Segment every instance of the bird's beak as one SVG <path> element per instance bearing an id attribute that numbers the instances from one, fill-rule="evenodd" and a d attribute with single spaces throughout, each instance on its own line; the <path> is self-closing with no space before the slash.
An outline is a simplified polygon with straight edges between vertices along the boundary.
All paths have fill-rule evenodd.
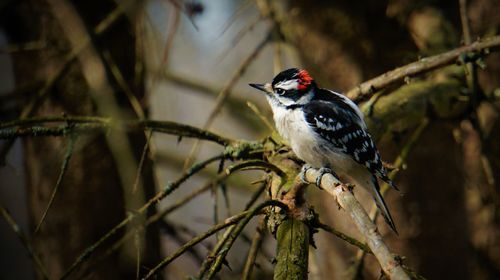
<path id="1" fill-rule="evenodd" d="M 249 84 L 250 86 L 259 90 L 262 91 L 267 94 L 271 94 L 273 92 L 272 87 L 273 86 L 269 83 L 265 83 L 267 84 Z"/>

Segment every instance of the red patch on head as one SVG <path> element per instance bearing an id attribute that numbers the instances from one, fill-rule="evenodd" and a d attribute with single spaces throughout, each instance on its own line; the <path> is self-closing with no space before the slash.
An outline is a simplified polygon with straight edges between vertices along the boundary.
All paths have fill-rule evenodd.
<path id="1" fill-rule="evenodd" d="M 300 70 L 299 73 L 299 81 L 298 90 L 303 91 L 303 90 L 307 90 L 311 84 L 313 80 L 313 79 L 306 70 Z"/>

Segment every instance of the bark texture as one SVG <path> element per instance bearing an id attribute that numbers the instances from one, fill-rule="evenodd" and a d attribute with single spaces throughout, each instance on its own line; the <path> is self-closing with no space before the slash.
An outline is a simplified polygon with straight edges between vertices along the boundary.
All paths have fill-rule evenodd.
<path id="1" fill-rule="evenodd" d="M 94 26 L 116 7 L 115 1 L 77 1 L 73 3 L 66 1 L 10 1 L 2 10 L 2 22 L 11 43 L 21 43 L 40 40 L 47 46 L 39 50 L 13 53 L 16 82 L 19 87 L 35 83 L 42 84 L 51 79 L 60 67 L 64 69 L 50 88 L 47 97 L 37 105 L 32 115 L 96 115 L 98 105 L 92 92 L 92 87 L 84 73 L 85 61 L 64 59 L 75 49 L 64 30 L 73 28 L 60 20 L 69 14 L 54 14 L 63 6 L 72 8 L 92 39 L 87 48 L 94 48 L 100 54 L 107 50 L 119 68 L 132 92 L 140 99 L 143 94 L 142 76 L 135 80 L 135 37 L 130 32 L 130 21 L 123 15 L 99 38 L 93 32 Z M 125 217 L 127 210 L 123 182 L 110 147 L 113 143 L 102 134 L 75 136 L 75 147 L 69 162 L 69 166 L 55 199 L 39 232 L 33 236 L 34 243 L 51 277 L 60 277 L 81 253 Z M 24 140 L 29 209 L 32 224 L 34 229 L 46 207 L 60 173 L 62 162 L 70 137 L 49 138 Z M 70 278 L 81 279 L 85 276 L 95 279 L 129 279 L 135 276 L 135 260 L 126 254 L 114 253 L 104 259 L 98 257 L 102 252 L 98 251 Z M 145 244 L 141 244 L 141 263 L 145 266 L 150 266 L 158 261 L 158 232 L 150 229 L 146 233 Z M 105 72 L 95 78 L 108 82 L 112 91 L 99 93 L 117 96 L 118 105 L 125 115 L 133 115 L 129 102 L 111 77 L 109 66 L 104 65 Z M 145 188 L 145 197 L 154 192 L 151 164 L 147 159 L 143 169 L 142 184 Z M 135 162 L 139 160 L 145 141 L 144 133 L 129 134 Z M 41 87 L 37 87 L 33 92 L 35 96 Z"/>

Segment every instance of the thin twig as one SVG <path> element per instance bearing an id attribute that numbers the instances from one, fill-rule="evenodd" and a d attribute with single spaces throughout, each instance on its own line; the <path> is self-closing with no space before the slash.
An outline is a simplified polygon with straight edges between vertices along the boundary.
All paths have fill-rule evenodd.
<path id="1" fill-rule="evenodd" d="M 51 92 L 51 90 L 55 84 L 67 71 L 72 62 L 75 61 L 79 54 L 90 45 L 91 41 L 89 37 L 82 39 L 81 44 L 72 49 L 70 53 L 63 58 L 61 66 L 57 69 L 54 72 L 45 82 L 44 86 L 39 91 L 21 111 L 19 119 L 23 119 L 32 115 L 39 106 Z M 128 5 L 137 2 L 131 0 L 126 3 L 118 6 L 111 12 L 93 29 L 96 36 L 100 36 L 104 32 L 118 19 Z M 0 151 L 0 165 L 3 165 L 6 155 L 12 146 L 15 139 L 11 139 L 3 145 Z"/>
<path id="2" fill-rule="evenodd" d="M 239 224 L 235 227 L 234 231 L 232 231 L 225 237 L 225 241 L 222 242 L 225 244 L 218 254 L 215 256 L 215 260 L 212 265 L 208 272 L 206 279 L 213 279 L 216 273 L 219 271 L 222 264 L 225 260 L 227 254 L 234 243 L 236 239 L 250 220 L 264 208 L 270 206 L 278 206 L 286 209 L 288 207 L 281 202 L 273 200 L 269 200 L 262 203 L 254 208 L 248 212 Z"/>
<path id="3" fill-rule="evenodd" d="M 332 234 L 341 239 L 355 246 L 361 250 L 366 253 L 372 254 L 371 250 L 370 249 L 367 245 L 348 235 L 339 231 L 332 227 L 323 223 L 319 222 L 317 226 L 327 232 Z"/>
<path id="4" fill-rule="evenodd" d="M 136 230 L 142 230 L 148 226 L 161 220 L 161 219 L 185 205 L 199 195 L 205 192 L 211 188 L 211 186 L 219 180 L 223 180 L 229 176 L 229 175 L 225 173 L 212 182 L 212 180 L 201 187 L 195 190 L 186 196 L 180 199 L 171 205 L 160 211 L 148 218 L 144 224 L 134 224 L 134 226 L 137 226 Z M 105 252 L 101 258 L 105 258 L 110 255 L 117 250 L 131 237 L 133 233 L 132 229 L 126 233 L 117 241 Z"/>
<path id="5" fill-rule="evenodd" d="M 464 42 L 467 46 L 468 45 L 472 42 L 471 37 L 470 25 L 469 22 L 467 12 L 467 0 L 459 0 L 460 14 L 462 29 Z"/>
<path id="6" fill-rule="evenodd" d="M 20 226 L 15 222 L 13 218 L 7 210 L 7 209 L 0 205 L 0 210 L 1 214 L 8 224 L 27 250 L 29 255 L 33 260 L 37 268 L 41 274 L 44 279 L 50 279 L 49 275 L 37 253 L 35 251 L 31 243 L 21 230 Z"/>
<path id="7" fill-rule="evenodd" d="M 267 187 L 268 181 L 266 180 L 264 181 L 263 181 L 259 187 L 252 195 L 252 196 L 245 206 L 245 209 L 249 209 L 250 206 L 254 204 Z"/>
<path id="8" fill-rule="evenodd" d="M 246 104 L 259 118 L 271 132 L 276 132 L 274 127 L 264 115 L 260 111 L 257 107 L 256 105 L 249 101 Z"/>
<path id="9" fill-rule="evenodd" d="M 150 131 L 146 138 L 146 142 L 143 149 L 140 160 L 138 166 L 136 177 L 132 190 L 132 193 L 135 193 L 141 180 L 141 175 L 145 159 L 148 152 L 148 148 L 151 140 L 152 132 Z"/>
<path id="10" fill-rule="evenodd" d="M 222 108 L 226 100 L 239 79 L 240 79 L 250 65 L 256 58 L 261 52 L 264 48 L 269 40 L 269 36 L 266 36 L 255 48 L 252 53 L 245 58 L 241 64 L 234 73 L 232 77 L 220 92 L 217 97 L 215 101 L 215 105 L 208 117 L 207 120 L 203 126 L 203 129 L 207 129 L 210 127 Z M 200 142 L 196 141 L 191 150 L 185 162 L 185 166 L 189 166 L 193 160 L 197 153 L 199 148 Z"/>
<path id="11" fill-rule="evenodd" d="M 136 279 L 139 279 L 140 274 L 141 254 L 141 241 L 140 232 L 139 230 L 135 230 L 134 233 L 134 243 L 136 251 Z"/>
<path id="12" fill-rule="evenodd" d="M 172 12 L 174 16 L 169 18 L 173 20 L 172 24 L 169 24 L 169 29 L 168 33 L 163 52 L 163 55 L 160 66 L 160 69 L 166 68 L 168 64 L 168 60 L 170 52 L 172 48 L 175 36 L 176 35 L 179 28 L 180 20 L 180 10 L 177 6 Z"/>
<path id="13" fill-rule="evenodd" d="M 166 69 L 161 72 L 163 76 L 161 77 L 168 81 L 174 83 L 176 85 L 190 89 L 198 93 L 203 94 L 212 98 L 212 97 L 216 96 L 221 92 L 221 88 L 213 87 L 202 81 L 181 75 L 180 75 Z M 261 130 L 262 128 L 259 123 L 255 121 L 255 119 L 253 115 L 242 112 L 242 107 L 247 103 L 247 98 L 240 98 L 243 94 L 237 92 L 235 88 L 232 94 L 227 97 L 226 101 L 227 105 L 226 107 L 231 115 L 233 117 L 244 122 L 248 126 L 253 129 L 257 130 Z"/>
<path id="14" fill-rule="evenodd" d="M 96 242 L 85 249 L 83 253 L 79 255 L 79 256 L 65 272 L 61 278 L 64 279 L 71 275 L 73 271 L 74 271 L 94 253 L 96 249 L 103 245 L 105 241 L 106 241 L 117 233 L 129 223 L 142 215 L 151 206 L 156 204 L 175 190 L 184 182 L 192 176 L 207 166 L 207 165 L 220 159 L 224 155 L 218 155 L 194 165 L 189 169 L 179 178 L 175 181 L 169 184 L 161 191 L 157 193 L 154 197 L 149 200 L 140 208 L 136 211 L 130 214 L 123 220 L 103 236 Z"/>
<path id="15" fill-rule="evenodd" d="M 105 50 L 102 53 L 104 60 L 107 64 L 114 78 L 118 85 L 125 94 L 132 108 L 139 119 L 145 119 L 146 117 L 145 113 L 142 107 L 140 102 L 130 88 L 127 83 L 120 69 L 113 59 L 109 51 Z"/>
<path id="16" fill-rule="evenodd" d="M 255 232 L 247 257 L 242 274 L 241 280 L 247 280 L 251 279 L 252 273 L 253 268 L 256 260 L 257 255 L 260 249 L 262 243 L 262 239 L 265 228 L 265 219 L 261 218 Z"/>
<path id="17" fill-rule="evenodd" d="M 158 221 L 159 226 L 163 233 L 169 236 L 174 242 L 180 246 L 186 243 L 191 239 L 197 236 L 196 232 L 194 232 L 185 226 L 184 225 L 174 224 L 166 219 L 163 219 Z M 204 256 L 192 246 L 187 252 L 194 258 L 197 264 L 201 264 L 204 260 Z M 205 244 L 200 244 L 205 248 L 209 248 L 210 246 L 209 242 L 205 242 Z M 183 237 L 181 233 L 187 234 L 189 237 Z"/>
<path id="18" fill-rule="evenodd" d="M 73 154 L 74 144 L 76 140 L 76 135 L 72 134 L 68 137 L 68 142 L 65 155 L 62 163 L 60 172 L 54 188 L 48 203 L 42 215 L 42 216 L 35 229 L 35 234 L 39 231 L 53 202 L 56 195 L 68 168 L 69 164 L 69 162 Z"/>
<path id="19" fill-rule="evenodd" d="M 219 253 L 223 246 L 226 239 L 225 240 L 224 238 L 219 240 L 206 259 L 202 264 L 198 274 L 198 278 L 203 278 L 203 277 L 210 267 L 211 263 L 213 262 L 213 258 Z M 244 209 L 245 210 L 247 210 L 251 208 L 256 201 L 258 196 L 257 193 L 260 193 L 264 191 L 266 186 L 267 186 L 267 181 L 265 181 L 263 185 L 261 187 L 252 197 L 246 205 Z M 236 230 L 234 225 L 229 228 L 226 231 L 223 235 L 224 236 L 229 235 L 232 231 Z M 235 168 L 243 168 L 246 166 L 244 165 L 237 165 L 231 168 L 237 169 Z M 232 170 L 234 169 L 230 169 L 228 170 Z"/>
<path id="20" fill-rule="evenodd" d="M 269 200 L 271 201 L 266 201 L 252 209 L 240 213 L 229 218 L 225 221 L 214 226 L 207 231 L 193 239 L 179 248 L 178 250 L 168 257 L 163 260 L 157 265 L 152 269 L 150 270 L 146 276 L 141 279 L 145 280 L 150 278 L 154 275 L 161 269 L 180 256 L 187 250 L 192 247 L 198 244 L 198 243 L 214 234 L 218 231 L 227 227 L 235 224 L 239 222 L 238 227 L 238 234 L 251 218 L 260 212 L 264 208 L 270 206 L 277 206 L 284 207 L 283 204 L 277 201 Z"/>

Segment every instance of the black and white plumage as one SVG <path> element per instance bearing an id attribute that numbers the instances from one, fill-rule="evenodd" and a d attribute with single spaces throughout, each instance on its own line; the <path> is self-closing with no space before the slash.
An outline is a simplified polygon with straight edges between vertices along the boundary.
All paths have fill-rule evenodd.
<path id="1" fill-rule="evenodd" d="M 391 180 L 387 177 L 387 172 L 383 165 L 378 151 L 368 131 L 361 112 L 357 106 L 345 96 L 335 92 L 317 87 L 316 83 L 306 71 L 293 68 L 279 73 L 270 84 L 249 84 L 252 86 L 267 93 L 266 97 L 272 109 L 277 130 L 284 139 L 289 142 L 290 146 L 297 156 L 313 167 L 331 169 L 340 180 L 362 186 L 372 194 L 388 225 L 397 233 L 393 220 L 381 194 L 377 178 L 381 179 L 397 189 Z"/>

